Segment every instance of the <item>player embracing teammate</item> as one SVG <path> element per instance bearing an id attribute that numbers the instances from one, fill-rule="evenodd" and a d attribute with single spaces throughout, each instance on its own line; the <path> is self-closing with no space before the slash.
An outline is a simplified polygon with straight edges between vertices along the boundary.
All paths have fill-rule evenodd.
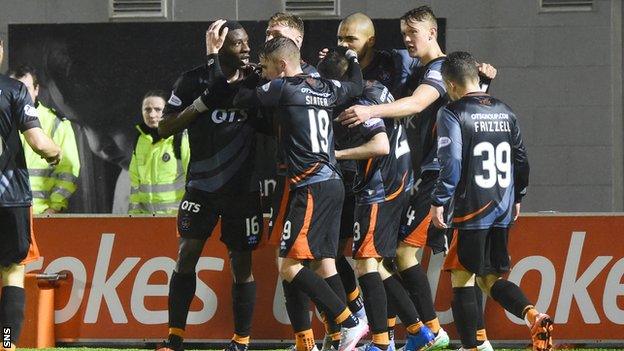
<path id="1" fill-rule="evenodd" d="M 528 166 L 514 116 L 500 122 L 512 136 L 511 149 L 500 150 L 506 163 L 500 178 L 493 177 L 492 163 L 484 160 L 500 151 L 481 148 L 468 155 L 482 157 L 485 173 L 473 177 L 483 183 L 502 178 L 506 196 L 494 196 L 490 202 L 457 217 L 466 208 L 457 208 L 461 201 L 452 201 L 455 190 L 465 185 L 464 173 L 457 171 L 457 150 L 447 154 L 445 148 L 457 147 L 457 135 L 463 135 L 463 127 L 451 138 L 441 131 L 451 123 L 441 116 L 458 104 L 445 105 L 451 100 L 464 100 L 480 90 L 479 75 L 492 79 L 496 72 L 491 66 L 461 57 L 450 62 L 437 43 L 437 20 L 429 7 L 423 6 L 408 12 L 400 19 L 406 53 L 372 51 L 374 32 L 370 19 L 361 13 L 347 17 L 339 29 L 339 43 L 357 51 L 328 52 L 321 77 L 304 73 L 299 51 L 303 35 L 302 21 L 289 26 L 288 16 L 270 22 L 265 44 L 260 51 L 263 84 L 256 86 L 261 77 L 244 69 L 249 50 L 244 31 L 236 22 L 216 21 L 207 33 L 208 64 L 182 76 L 191 82 L 179 81 L 168 104 L 176 115 L 163 125 L 173 131 L 186 127 L 197 130 L 199 146 L 201 133 L 224 131 L 213 140 L 239 141 L 239 153 L 228 143 L 213 148 L 228 158 L 252 157 L 253 127 L 269 122 L 278 142 L 278 160 L 284 164 L 284 195 L 274 208 L 274 233 L 280 232 L 278 267 L 284 283 L 286 302 L 295 333 L 297 351 L 317 349 L 309 325 L 308 303 L 312 300 L 325 318 L 329 341 L 323 349 L 352 350 L 370 328 L 374 337 L 366 350 L 394 350 L 394 345 L 388 333 L 397 314 L 408 329 L 406 351 L 438 349 L 448 346 L 448 336 L 437 319 L 428 280 L 415 255 L 427 244 L 437 253 L 444 251 L 448 225 L 457 228 L 445 268 L 452 271 L 454 292 L 453 311 L 464 349 L 492 350 L 485 337 L 480 299 L 474 287 L 474 274 L 485 292 L 514 314 L 525 319 L 532 330 L 534 350 L 550 350 L 552 322 L 548 316 L 537 312 L 515 284 L 498 278 L 510 264 L 490 258 L 506 254 L 506 233 L 497 236 L 498 246 L 490 248 L 492 235 L 511 225 L 511 212 L 480 228 L 462 225 L 518 202 L 528 183 Z M 232 181 L 253 179 L 253 168 L 242 167 L 234 173 L 214 175 L 219 157 L 200 155 L 187 185 L 186 203 L 200 204 L 202 214 L 181 208 L 177 227 L 181 235 L 179 260 L 170 286 L 170 325 L 170 337 L 166 347 L 180 350 L 187 310 L 194 293 L 194 268 L 204 243 L 219 215 L 223 221 L 222 240 L 228 245 L 234 270 L 235 332 L 229 350 L 247 349 L 255 291 L 251 269 L 251 251 L 259 240 L 257 188 L 233 186 L 250 198 L 245 208 L 233 209 L 226 190 Z M 361 308 L 361 299 L 349 263 L 341 257 L 337 268 L 338 241 L 352 222 L 353 255 L 368 321 L 355 310 Z M 345 189 L 336 158 L 357 160 L 353 182 L 346 187 L 353 190 L 353 204 L 343 206 Z M 338 118 L 350 139 L 336 153 L 332 121 L 337 107 L 344 110 Z M 230 132 L 197 117 L 209 113 L 213 122 L 216 111 L 233 111 Z M 366 78 L 381 80 L 401 98 L 395 101 L 387 88 L 375 81 L 364 83 L 357 56 L 365 59 Z M 456 69 L 457 62 L 473 65 L 470 71 Z M 412 171 L 418 187 L 408 199 L 412 183 Z M 244 233 L 242 219 L 253 224 Z M 479 229 L 479 235 L 469 235 L 472 229 Z M 334 214 L 353 210 L 341 217 Z M 518 163 L 509 160 L 518 155 Z M 357 44 L 364 37 L 366 45 Z M 493 102 L 490 96 L 481 100 Z"/>

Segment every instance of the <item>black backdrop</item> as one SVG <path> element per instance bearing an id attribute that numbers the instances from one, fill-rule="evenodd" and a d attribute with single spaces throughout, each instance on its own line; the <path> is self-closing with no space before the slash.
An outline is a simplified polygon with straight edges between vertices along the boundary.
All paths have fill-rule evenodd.
<path id="1" fill-rule="evenodd" d="M 205 50 L 204 38 L 209 22 L 157 22 L 151 23 L 44 24 L 9 25 L 9 68 L 25 63 L 35 67 L 39 73 L 41 87 L 40 100 L 47 106 L 54 107 L 74 123 L 79 144 L 82 166 L 79 189 L 70 202 L 70 210 L 74 212 L 108 213 L 111 209 L 115 185 L 120 171 L 129 164 L 131 148 L 135 134 L 133 125 L 140 121 L 141 98 L 146 91 L 154 89 L 170 90 L 173 83 L 180 73 L 203 63 Z M 306 32 L 302 54 L 307 63 L 316 64 L 318 49 L 335 46 L 338 20 L 312 20 L 305 23 Z M 398 20 L 375 20 L 377 43 L 379 49 L 403 48 Z M 243 25 L 249 34 L 253 58 L 255 59 L 255 49 L 264 41 L 265 21 L 243 21 Z M 441 19 L 439 43 L 445 45 L 445 20 Z"/>

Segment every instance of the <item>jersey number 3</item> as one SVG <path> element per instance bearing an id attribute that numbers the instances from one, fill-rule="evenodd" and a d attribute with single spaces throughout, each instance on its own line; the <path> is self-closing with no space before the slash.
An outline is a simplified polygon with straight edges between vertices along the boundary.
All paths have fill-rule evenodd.
<path id="1" fill-rule="evenodd" d="M 507 188 L 511 182 L 511 150 L 509 142 L 502 142 L 495 147 L 489 142 L 480 142 L 473 148 L 473 155 L 482 157 L 482 164 L 483 174 L 479 174 L 475 175 L 475 182 L 479 187 L 487 189 L 494 187 L 498 183 L 501 188 Z"/>
<path id="2" fill-rule="evenodd" d="M 308 109 L 308 114 L 310 126 L 310 137 L 312 149 L 312 152 L 317 153 L 321 152 L 321 150 L 326 153 L 328 152 L 329 142 L 328 144 L 329 125 L 330 121 L 329 116 L 326 110 L 320 110 L 316 114 L 314 109 Z"/>

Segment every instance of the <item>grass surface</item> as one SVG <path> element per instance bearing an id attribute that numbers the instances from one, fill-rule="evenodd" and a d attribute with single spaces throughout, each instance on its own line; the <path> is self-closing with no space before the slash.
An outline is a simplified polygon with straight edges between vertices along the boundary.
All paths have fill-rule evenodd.
<path id="1" fill-rule="evenodd" d="M 95 348 L 83 347 L 79 348 L 69 347 L 67 348 L 54 348 L 38 349 L 20 348 L 17 350 L 30 351 L 94 351 L 143 351 L 147 348 L 140 349 L 120 348 Z M 582 350 L 586 351 L 588 350 L 603 351 L 617 351 L 624 350 L 624 348 L 565 348 L 564 350 L 572 351 L 577 350 Z M 496 351 L 528 350 L 525 348 L 495 348 Z M 282 351 L 287 349 L 265 349 L 261 351 Z M 223 349 L 201 349 L 201 351 L 212 350 L 217 350 L 221 351 Z M 259 351 L 261 350 L 249 350 L 252 351 Z M 189 351 L 194 351 L 192 350 L 186 350 Z"/>

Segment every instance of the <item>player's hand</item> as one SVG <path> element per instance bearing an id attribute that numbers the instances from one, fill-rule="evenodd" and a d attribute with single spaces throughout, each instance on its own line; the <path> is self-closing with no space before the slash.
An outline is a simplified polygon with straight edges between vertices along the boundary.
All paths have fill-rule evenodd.
<path id="1" fill-rule="evenodd" d="M 444 209 L 443 206 L 433 206 L 432 204 L 430 212 L 432 221 L 435 227 L 440 229 L 444 229 L 448 228 L 448 227 L 444 221 L 443 217 L 444 213 Z"/>
<path id="2" fill-rule="evenodd" d="M 60 151 L 54 156 L 45 158 L 48 163 L 50 166 L 54 166 L 58 165 L 61 159 L 61 153 Z"/>
<path id="3" fill-rule="evenodd" d="M 369 106 L 360 105 L 356 105 L 347 109 L 341 113 L 338 117 L 338 121 L 350 128 L 355 127 L 368 120 L 373 117 Z"/>
<path id="4" fill-rule="evenodd" d="M 480 63 L 477 65 L 479 72 L 479 74 L 485 76 L 485 77 L 490 79 L 490 80 L 495 78 L 497 74 L 497 71 L 495 67 L 487 63 Z"/>
<path id="5" fill-rule="evenodd" d="M 217 54 L 224 43 L 227 34 L 229 30 L 227 27 L 223 29 L 223 31 L 220 35 L 219 33 L 222 27 L 227 21 L 220 19 L 211 24 L 206 32 L 206 45 L 207 55 L 213 54 Z"/>
<path id="6" fill-rule="evenodd" d="M 521 210 L 521 203 L 515 203 L 513 209 L 513 218 L 514 222 L 517 221 L 518 218 L 520 214 Z"/>
<path id="7" fill-rule="evenodd" d="M 320 60 L 324 59 L 327 54 L 329 51 L 329 49 L 328 48 L 324 48 L 318 52 L 318 57 Z"/>

